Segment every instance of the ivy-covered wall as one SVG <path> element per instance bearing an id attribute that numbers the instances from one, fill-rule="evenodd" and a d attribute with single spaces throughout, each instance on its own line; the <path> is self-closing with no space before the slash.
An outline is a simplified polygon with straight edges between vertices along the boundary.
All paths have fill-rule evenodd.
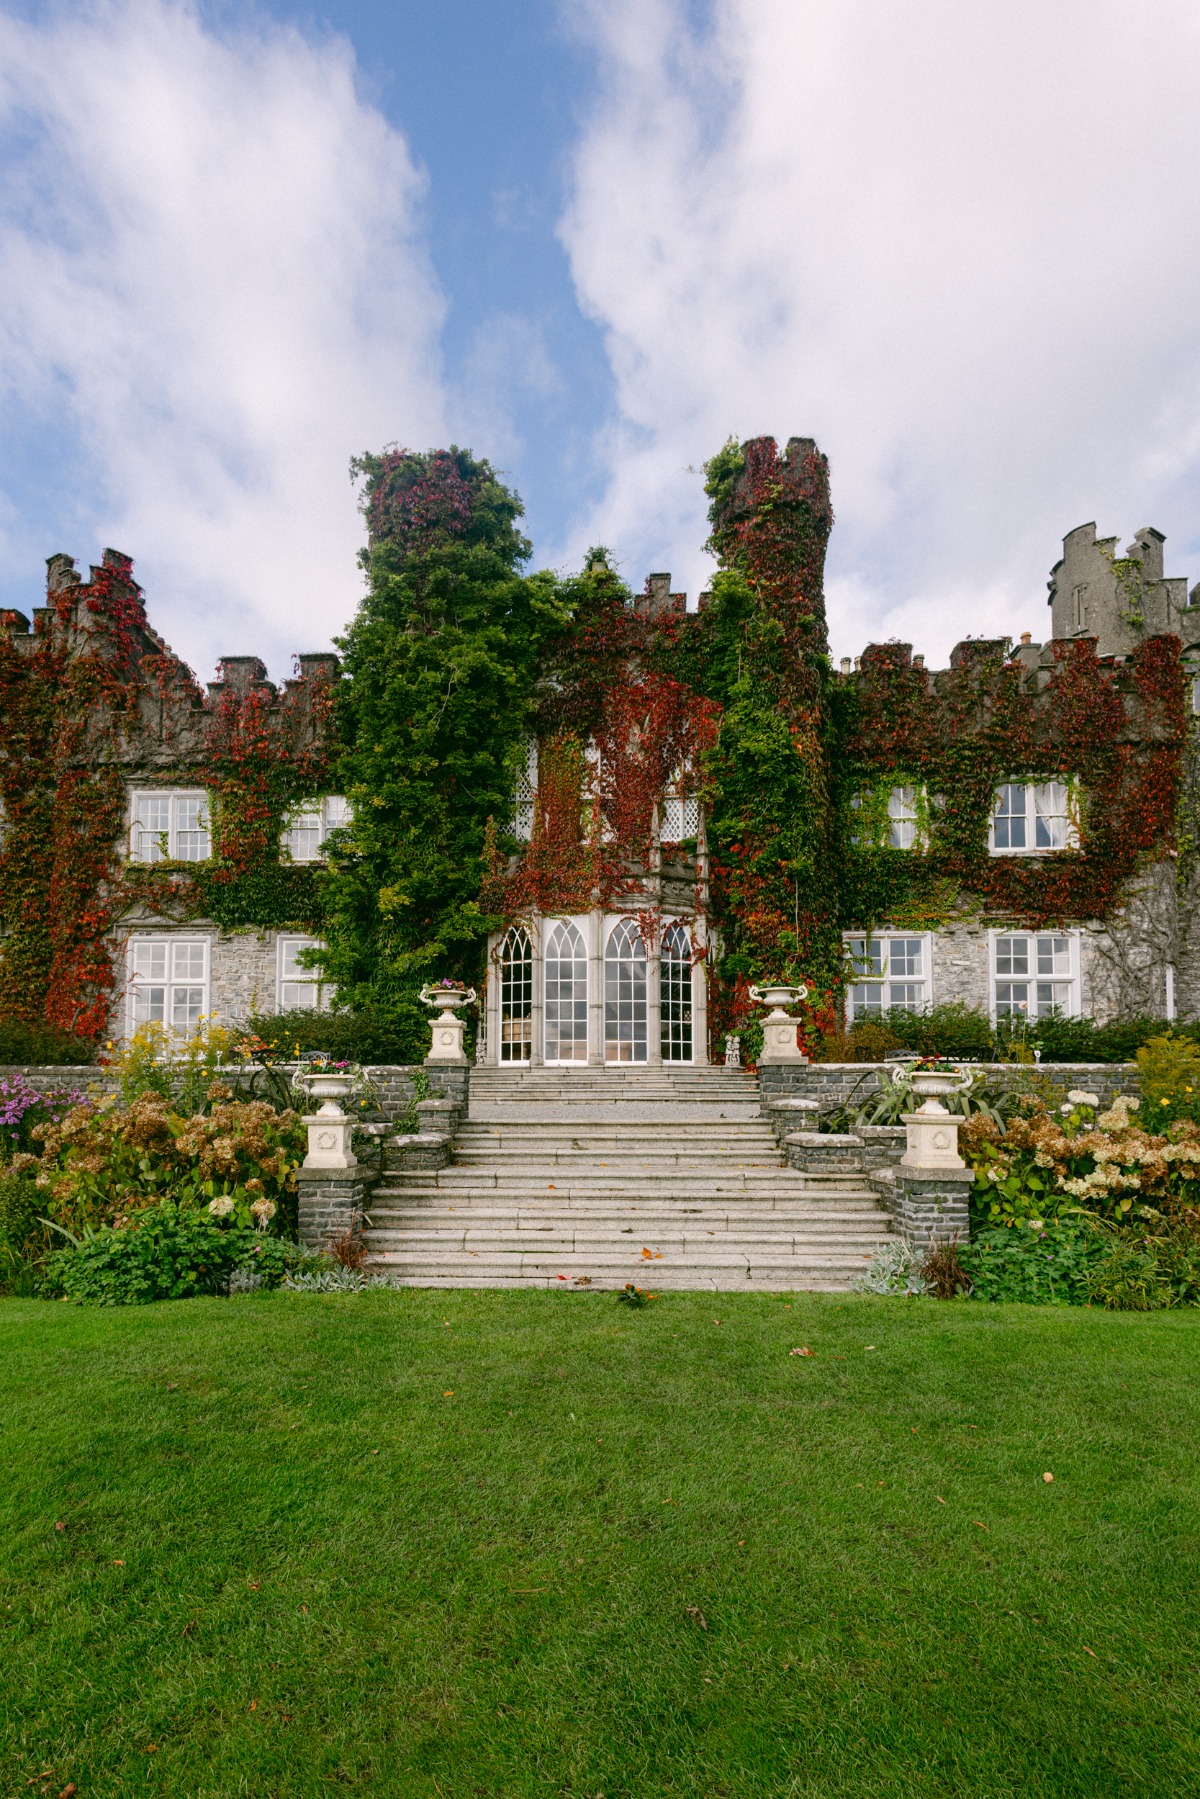
<path id="1" fill-rule="evenodd" d="M 533 913 L 631 910 L 651 942 L 664 909 L 691 913 L 708 958 L 713 1032 L 747 1028 L 750 984 L 766 976 L 807 981 L 811 1031 L 832 1024 L 844 979 L 844 930 L 959 930 L 978 918 L 1034 927 L 1075 922 L 1140 931 L 1137 895 L 1153 892 L 1159 958 L 1185 962 L 1197 892 L 1197 791 L 1179 620 L 1192 611 L 1161 572 L 1161 538 L 1152 532 L 1112 576 L 1168 597 L 1137 612 L 1139 636 L 1107 655 L 1086 635 L 1010 647 L 1006 640 L 967 640 L 933 673 L 903 644 L 869 645 L 854 673 L 834 674 L 828 655 L 822 572 L 832 521 L 828 463 L 810 439 L 757 439 L 721 448 L 705 469 L 716 577 L 696 612 L 656 574 L 635 594 L 599 548 L 574 575 L 530 572 L 520 499 L 469 451 L 389 451 L 361 458 L 367 594 L 336 656 L 299 657 L 297 676 L 276 691 L 254 657 L 228 658 L 206 692 L 150 628 L 129 559 L 109 550 L 84 583 L 66 556 L 50 559 L 48 604 L 29 622 L 10 612 L 0 633 L 0 928 L 0 1015 L 52 1022 L 91 1038 L 109 1028 L 123 930 L 149 919 L 320 935 L 340 1004 L 388 1017 L 415 1058 L 424 1052 L 428 1022 L 416 995 L 426 978 L 482 979 L 489 934 Z M 206 787 L 212 800 L 214 855 L 208 862 L 130 866 L 124 856 L 128 785 Z M 987 854 L 994 789 L 1008 781 L 1062 781 L 1069 786 L 1078 844 L 1042 857 Z M 280 851 L 280 829 L 301 799 L 345 792 L 355 813 L 322 865 L 292 865 Z M 661 846 L 657 810 L 667 790 L 701 796 L 705 824 L 698 840 Z M 897 785 L 913 789 L 917 843 L 907 851 L 888 847 L 888 796 Z M 538 748 L 530 840 L 514 835 L 513 795 L 532 741 Z"/>
<path id="2" fill-rule="evenodd" d="M 84 583 L 67 556 L 54 556 L 48 566 L 48 604 L 30 620 L 13 611 L 0 614 L 0 793 L 5 811 L 0 863 L 0 1015 L 52 1023 L 90 1040 L 105 1034 L 122 976 L 118 938 L 133 920 L 147 917 L 320 930 L 325 912 L 324 870 L 290 865 L 280 857 L 279 834 L 289 806 L 327 788 L 335 746 L 330 727 L 338 661 L 329 654 L 301 658 L 297 676 L 278 693 L 255 658 L 231 658 L 206 693 L 150 627 L 129 558 L 109 549 Z M 125 857 L 128 786 L 207 788 L 212 812 L 214 856 L 205 863 L 130 864 Z"/>

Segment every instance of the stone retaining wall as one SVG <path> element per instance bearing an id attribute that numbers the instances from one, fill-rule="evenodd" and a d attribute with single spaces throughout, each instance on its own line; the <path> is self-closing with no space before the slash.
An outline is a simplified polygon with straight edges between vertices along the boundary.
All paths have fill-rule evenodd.
<path id="1" fill-rule="evenodd" d="M 774 1099 L 793 1098 L 814 1101 L 822 1114 L 850 1103 L 863 1104 L 877 1090 L 880 1071 L 892 1065 L 867 1063 L 815 1063 L 807 1065 L 768 1065 L 758 1071 L 764 1108 Z M 1065 1091 L 1078 1088 L 1095 1093 L 1103 1105 L 1109 1105 L 1119 1092 L 1138 1097 L 1141 1089 L 1136 1064 L 969 1064 L 963 1065 L 975 1069 L 989 1083 L 1007 1088 L 1028 1086 L 1033 1081 L 1036 1090 L 1045 1085 Z"/>
<path id="2" fill-rule="evenodd" d="M 414 1078 L 419 1071 L 428 1077 L 429 1099 L 447 1099 L 462 1111 L 467 1103 L 470 1065 L 436 1067 L 383 1065 L 366 1067 L 364 1071 L 379 1091 L 382 1115 L 393 1124 L 407 1115 L 416 1090 Z M 34 1066 L 0 1065 L 0 1078 L 21 1077 L 30 1086 L 42 1093 L 69 1091 L 104 1094 L 117 1092 L 118 1079 L 111 1070 L 94 1065 Z M 222 1067 L 218 1076 L 236 1089 L 254 1081 L 256 1069 Z M 281 1065 L 289 1075 L 298 1065 Z"/>

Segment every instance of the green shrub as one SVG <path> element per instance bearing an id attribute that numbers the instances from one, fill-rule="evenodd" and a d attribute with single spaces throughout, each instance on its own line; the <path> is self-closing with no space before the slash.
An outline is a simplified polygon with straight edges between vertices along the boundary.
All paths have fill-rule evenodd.
<path id="1" fill-rule="evenodd" d="M 99 1045 L 96 1041 L 81 1039 L 68 1032 L 46 1024 L 0 1018 L 0 1066 L 46 1066 L 87 1065 L 95 1061 Z"/>
<path id="2" fill-rule="evenodd" d="M 1200 1119 L 1200 1047 L 1190 1038 L 1169 1032 L 1151 1038 L 1136 1052 L 1142 1098 L 1142 1114 L 1147 1127 L 1158 1130 L 1180 1118 Z"/>
<path id="3" fill-rule="evenodd" d="M 411 1061 L 411 1028 L 382 1009 L 365 1009 L 351 1012 L 290 1011 L 271 1016 L 258 1014 L 244 1020 L 244 1030 L 261 1039 L 277 1060 L 291 1060 L 310 1052 L 321 1051 L 333 1059 L 366 1065 L 405 1065 Z"/>
<path id="4" fill-rule="evenodd" d="M 1047 1222 L 1040 1231 L 1023 1224 L 985 1229 L 959 1249 L 959 1263 L 972 1282 L 974 1300 L 1035 1304 L 1087 1304 L 1091 1296 L 1089 1282 L 1093 1270 L 1108 1257 L 1111 1239 L 1094 1225 L 1073 1221 Z"/>
<path id="5" fill-rule="evenodd" d="M 987 1061 L 995 1059 L 995 1040 L 991 1020 L 987 1013 L 958 1002 L 934 1006 L 924 1014 L 892 1009 L 882 1013 L 876 1022 L 893 1034 L 902 1048 L 914 1054 L 944 1056 L 949 1058 Z"/>
<path id="6" fill-rule="evenodd" d="M 954 1001 L 920 1013 L 892 1009 L 856 1022 L 844 1036 L 830 1036 L 821 1052 L 824 1060 L 875 1060 L 901 1049 L 909 1053 L 977 1061 L 1035 1061 L 1036 1049 L 1043 1064 L 1131 1062 L 1143 1044 L 1169 1030 L 1182 1037 L 1200 1033 L 1200 1025 L 1173 1027 L 1160 1019 L 1137 1017 L 1098 1025 L 1094 1020 L 1052 1016 L 1034 1021 L 1023 1019 L 993 1024 L 987 1012 Z"/>
<path id="7" fill-rule="evenodd" d="M 1117 1237 L 1110 1245 L 1107 1256 L 1094 1267 L 1089 1278 L 1089 1296 L 1109 1310 L 1143 1311 L 1200 1303 L 1200 1239 L 1188 1229 L 1154 1235 Z"/>
<path id="8" fill-rule="evenodd" d="M 0 1290 L 23 1291 L 29 1284 L 33 1256 L 46 1249 L 48 1233 L 41 1219 L 46 1203 L 45 1197 L 31 1179 L 5 1171 L 0 1173 Z"/>
<path id="9" fill-rule="evenodd" d="M 48 1257 L 45 1273 L 46 1290 L 77 1303 L 112 1305 L 136 1304 L 225 1292 L 234 1271 L 243 1267 L 260 1276 L 266 1286 L 275 1286 L 306 1252 L 240 1226 L 222 1226 L 205 1210 L 190 1209 L 166 1200 L 140 1213 L 132 1224 L 118 1229 L 104 1227 Z"/>

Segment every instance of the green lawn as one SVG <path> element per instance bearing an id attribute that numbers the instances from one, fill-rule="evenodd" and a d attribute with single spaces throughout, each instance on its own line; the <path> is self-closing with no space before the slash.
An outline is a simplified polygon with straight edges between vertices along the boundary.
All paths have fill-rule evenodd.
<path id="1" fill-rule="evenodd" d="M 23 1301 L 0 1302 L 1 1792 L 220 1799 L 337 1793 L 729 1799 L 818 1795 L 1169 1795 L 1200 1791 L 1199 1317 L 814 1297 L 671 1296 L 635 1312 L 600 1294 L 372 1292 L 360 1296 L 260 1295 L 105 1312 Z"/>

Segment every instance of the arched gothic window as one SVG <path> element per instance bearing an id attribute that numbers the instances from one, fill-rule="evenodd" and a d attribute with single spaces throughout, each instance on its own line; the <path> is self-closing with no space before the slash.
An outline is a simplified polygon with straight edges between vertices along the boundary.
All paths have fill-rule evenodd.
<path id="1" fill-rule="evenodd" d="M 532 1044 L 533 955 L 531 938 L 523 927 L 513 926 L 504 938 L 500 951 L 500 1062 L 525 1062 L 531 1058 Z"/>
<path id="2" fill-rule="evenodd" d="M 661 1047 L 664 1062 L 689 1062 L 693 1061 L 692 992 L 692 948 L 688 929 L 677 921 L 664 932 L 661 954 Z"/>
<path id="3" fill-rule="evenodd" d="M 544 1055 L 546 1063 L 586 1063 L 588 1030 L 587 957 L 585 944 L 579 930 L 568 921 L 560 921 L 549 930 L 546 940 L 544 962 L 545 999 L 544 1018 Z"/>
<path id="4" fill-rule="evenodd" d="M 626 918 L 615 924 L 609 936 L 605 959 L 605 1061 L 611 1063 L 645 1063 L 647 1059 L 647 968 L 645 950 L 635 919 Z"/>

